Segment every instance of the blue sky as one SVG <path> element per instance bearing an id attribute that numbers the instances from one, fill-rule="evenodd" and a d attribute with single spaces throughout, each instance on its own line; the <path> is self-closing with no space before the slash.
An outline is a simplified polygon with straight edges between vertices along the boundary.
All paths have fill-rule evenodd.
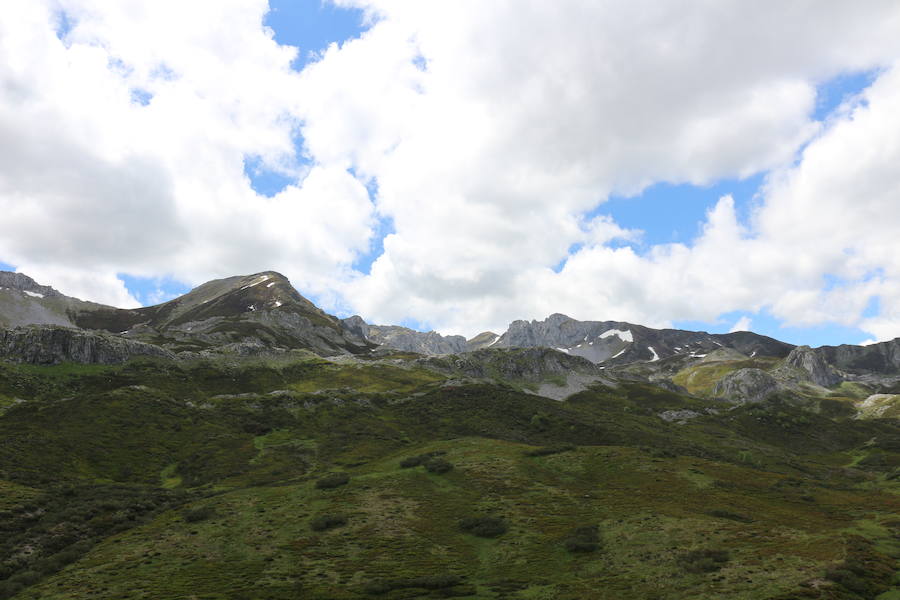
<path id="1" fill-rule="evenodd" d="M 607 216 L 620 227 L 641 232 L 633 241 L 613 241 L 612 246 L 627 244 L 639 255 L 644 255 L 658 244 L 680 243 L 689 246 L 698 238 L 708 212 L 725 195 L 733 196 L 738 219 L 749 225 L 753 209 L 761 205 L 760 188 L 766 181 L 767 173 L 757 173 L 743 179 L 719 179 L 702 186 L 664 182 L 655 183 L 633 197 L 613 196 L 600 203 L 583 217 Z M 263 20 L 278 43 L 299 47 L 298 55 L 290 66 L 297 72 L 318 59 L 329 45 L 360 37 L 373 24 L 364 22 L 365 16 L 361 10 L 339 8 L 325 0 L 270 0 L 270 10 Z M 721 332 L 727 331 L 740 319 L 750 319 L 754 331 L 794 343 L 821 344 L 856 343 L 872 338 L 871 334 L 856 328 L 828 324 L 810 328 L 787 328 L 768 312 L 752 313 L 736 311 L 720 315 L 712 321 L 672 321 L 675 327 Z M 302 173 L 321 165 L 305 151 L 305 140 L 294 130 L 295 159 L 288 173 L 267 169 L 256 154 L 245 154 L 243 174 L 259 195 L 272 198 L 291 184 L 303 185 Z M 872 69 L 845 73 L 818 84 L 812 118 L 828 125 L 840 104 L 872 84 L 885 70 Z M 143 304 L 155 304 L 188 291 L 188 286 L 171 277 L 137 277 L 127 272 L 124 264 L 116 274 L 133 297 Z M 385 237 L 397 232 L 391 218 L 378 217 L 374 237 L 367 251 L 359 254 L 351 267 L 360 274 L 368 275 L 375 260 L 383 254 Z M 417 315 L 395 315 L 396 322 L 422 329 L 435 325 L 423 307 Z M 153 96 L 139 88 L 133 88 L 130 101 L 141 107 L 152 106 Z M 78 25 L 63 14 L 56 26 L 58 36 L 64 36 Z M 600 320 L 618 317 L 614 306 L 601 309 L 590 317 Z M 365 181 L 370 200 L 374 202 L 378 194 L 378 181 Z M 878 311 L 878 300 L 874 299 L 864 316 L 874 316 Z M 638 93 L 644 90 L 642 81 L 630 82 Z M 314 302 L 321 299 L 301 288 Z M 397 300 L 388 298 L 385 305 L 397 305 Z M 0 262 L 0 269 L 17 266 Z M 416 271 L 429 275 L 427 268 Z M 555 267 L 558 273 L 564 260 Z M 329 309 L 342 315 L 334 306 Z M 824 280 L 823 289 L 831 285 Z M 625 102 L 632 97 L 625 93 Z M 528 318 L 541 316 L 529 313 Z M 457 309 L 449 307 L 448 314 Z"/>

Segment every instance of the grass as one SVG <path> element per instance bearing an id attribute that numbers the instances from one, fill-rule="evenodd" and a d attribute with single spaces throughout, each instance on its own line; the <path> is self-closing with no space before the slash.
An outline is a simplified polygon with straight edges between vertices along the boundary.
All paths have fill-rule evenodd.
<path id="1" fill-rule="evenodd" d="M 444 385 L 442 375 L 373 361 L 361 366 L 306 359 L 198 362 L 186 365 L 143 361 L 97 371 L 24 369 L 0 365 L 0 389 L 4 395 L 28 400 L 0 414 L 0 521 L 8 544 L 0 561 L 14 560 L 36 538 L 58 561 L 14 563 L 17 574 L 45 569 L 23 579 L 16 599 L 145 598 L 398 598 L 458 596 L 485 600 L 539 598 L 791 598 L 838 564 L 853 576 L 836 574 L 827 597 L 851 600 L 859 577 L 873 595 L 891 589 L 882 568 L 860 577 L 847 557 L 881 566 L 900 557 L 897 545 L 900 481 L 891 478 L 900 426 L 888 419 L 856 420 L 779 401 L 701 416 L 682 426 L 664 422 L 657 414 L 668 409 L 704 410 L 719 404 L 637 383 L 595 387 L 558 402 L 490 384 Z M 459 527 L 467 518 L 501 518 L 506 531 L 494 537 L 480 537 Z M 424 465 L 437 457 L 454 467 L 439 474 L 401 462 Z M 319 487 L 316 482 L 343 473 L 342 485 Z M 69 545 L 56 550 L 55 531 L 65 531 Z"/>
<path id="2" fill-rule="evenodd" d="M 767 370 L 778 364 L 778 359 L 762 357 L 748 360 L 701 363 L 686 368 L 673 375 L 672 381 L 688 390 L 692 394 L 707 397 L 711 395 L 716 383 L 730 373 L 743 368 L 756 368 Z"/>

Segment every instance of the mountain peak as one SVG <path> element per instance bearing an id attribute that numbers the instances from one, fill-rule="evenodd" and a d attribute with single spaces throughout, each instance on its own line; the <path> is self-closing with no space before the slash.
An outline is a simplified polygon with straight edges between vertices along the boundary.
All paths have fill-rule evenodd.
<path id="1" fill-rule="evenodd" d="M 31 278 L 23 273 L 6 271 L 0 271 L 0 289 L 6 288 L 20 291 L 25 293 L 34 297 L 53 297 L 62 296 L 62 294 L 49 286 L 40 285 Z"/>

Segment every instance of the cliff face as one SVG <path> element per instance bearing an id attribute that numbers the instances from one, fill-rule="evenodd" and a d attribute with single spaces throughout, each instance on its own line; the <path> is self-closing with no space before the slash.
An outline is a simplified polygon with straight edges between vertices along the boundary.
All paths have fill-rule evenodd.
<path id="1" fill-rule="evenodd" d="M 864 346 L 847 345 L 833 346 L 823 346 L 814 350 L 819 355 L 829 364 L 847 372 L 856 373 L 874 372 L 884 374 L 891 374 L 900 372 L 900 338 L 889 341 L 877 343 Z"/>
<path id="2" fill-rule="evenodd" d="M 118 364 L 139 356 L 152 356 L 174 358 L 171 353 L 155 345 L 94 332 L 70 328 L 50 326 L 32 326 L 5 330 L 0 328 L 0 358 L 13 362 L 36 364 L 57 364 L 63 362 L 102 364 Z"/>
<path id="3" fill-rule="evenodd" d="M 720 398 L 735 404 L 739 404 L 761 402 L 779 389 L 778 382 L 770 375 L 764 371 L 756 368 L 744 368 L 731 373 L 716 383 L 713 392 L 714 397 Z"/>
<path id="4" fill-rule="evenodd" d="M 798 346 L 788 355 L 780 372 L 787 373 L 791 369 L 797 370 L 812 382 L 823 387 L 830 387 L 839 383 L 842 379 L 825 360 L 820 353 L 807 346 Z"/>

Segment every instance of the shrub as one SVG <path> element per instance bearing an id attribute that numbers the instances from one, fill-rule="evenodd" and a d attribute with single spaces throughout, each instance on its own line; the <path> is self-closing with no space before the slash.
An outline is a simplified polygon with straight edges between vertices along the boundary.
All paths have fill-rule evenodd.
<path id="1" fill-rule="evenodd" d="M 524 455 L 530 457 L 538 457 L 552 455 L 576 450 L 576 446 L 572 445 L 560 445 L 558 446 L 550 446 L 537 448 L 524 452 Z"/>
<path id="2" fill-rule="evenodd" d="M 502 518 L 494 517 L 471 517 L 460 520 L 459 527 L 462 531 L 479 537 L 490 538 L 498 537 L 507 531 L 507 526 L 505 522 Z"/>
<path id="3" fill-rule="evenodd" d="M 340 473 L 332 473 L 321 478 L 316 481 L 315 487 L 319 489 L 330 489 L 342 486 L 348 483 L 350 479 L 348 474 L 338 472 Z"/>
<path id="4" fill-rule="evenodd" d="M 185 522 L 192 523 L 206 520 L 212 517 L 215 513 L 214 509 L 208 505 L 187 509 L 182 512 L 182 517 Z"/>
<path id="5" fill-rule="evenodd" d="M 411 589 L 444 590 L 456 586 L 462 581 L 461 577 L 454 575 L 434 575 L 411 578 L 388 580 L 377 580 L 367 585 L 364 589 L 366 593 L 374 595 L 384 594 L 391 591 L 405 589 Z"/>
<path id="6" fill-rule="evenodd" d="M 598 526 L 577 527 L 563 542 L 565 547 L 569 552 L 578 553 L 582 553 L 593 552 L 599 549 L 600 545 Z"/>
<path id="7" fill-rule="evenodd" d="M 451 471 L 454 467 L 452 463 L 443 459 L 437 458 L 433 458 L 425 463 L 425 467 L 428 472 L 436 474 L 442 474 Z"/>
<path id="8" fill-rule="evenodd" d="M 443 451 L 434 451 L 431 452 L 405 458 L 401 460 L 400 465 L 401 468 L 411 468 L 423 465 L 433 458 L 447 454 Z"/>
<path id="9" fill-rule="evenodd" d="M 314 531 L 323 531 L 339 527 L 345 525 L 347 522 L 347 517 L 343 515 L 320 515 L 312 520 L 310 523 L 310 528 Z"/>
<path id="10" fill-rule="evenodd" d="M 703 549 L 688 552 L 680 556 L 678 561 L 684 570 L 690 573 L 708 573 L 718 571 L 729 561 L 730 557 L 728 551 L 720 550 Z"/>
<path id="11" fill-rule="evenodd" d="M 709 515 L 717 518 L 721 518 L 740 522 L 749 523 L 753 522 L 752 518 L 725 510 L 715 509 L 708 512 Z"/>

